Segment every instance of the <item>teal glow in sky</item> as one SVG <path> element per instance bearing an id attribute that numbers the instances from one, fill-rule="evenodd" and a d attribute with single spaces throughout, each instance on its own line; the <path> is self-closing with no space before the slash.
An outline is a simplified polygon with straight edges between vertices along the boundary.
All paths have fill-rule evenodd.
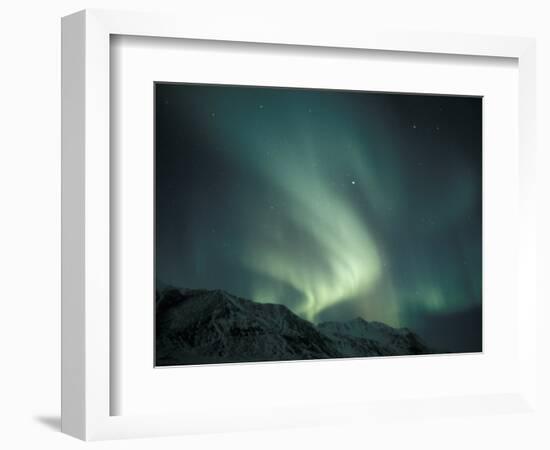
<path id="1" fill-rule="evenodd" d="M 359 316 L 397 326 L 409 326 L 437 345 L 466 350 L 481 347 L 481 98 L 364 93 L 356 92 L 174 84 L 156 84 L 156 277 L 166 283 L 182 287 L 220 289 L 257 301 L 282 303 L 309 321 L 346 320 Z"/>

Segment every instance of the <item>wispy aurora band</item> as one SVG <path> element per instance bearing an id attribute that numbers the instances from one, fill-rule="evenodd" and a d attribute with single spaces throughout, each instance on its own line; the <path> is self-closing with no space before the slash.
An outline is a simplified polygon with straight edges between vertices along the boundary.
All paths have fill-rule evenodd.
<path id="1" fill-rule="evenodd" d="M 275 226 L 264 235 L 254 237 L 243 256 L 243 262 L 252 270 L 259 271 L 280 283 L 288 285 L 302 294 L 303 302 L 295 307 L 295 312 L 314 322 L 320 313 L 339 302 L 348 301 L 362 295 L 366 299 L 383 275 L 381 250 L 377 246 L 364 221 L 357 216 L 353 207 L 335 186 L 329 184 L 321 166 L 317 161 L 323 157 L 319 153 L 320 148 L 333 145 L 335 149 L 341 146 L 346 146 L 351 165 L 357 169 L 347 182 L 368 194 L 368 174 L 361 165 L 360 149 L 346 145 L 344 139 L 337 145 L 331 142 L 319 142 L 315 140 L 315 133 L 306 131 L 303 137 L 285 145 L 297 147 L 287 150 L 292 158 L 274 159 L 269 166 L 261 164 L 257 167 L 284 194 L 284 219 L 290 223 L 300 237 L 309 241 L 314 249 L 313 255 L 303 255 L 303 248 L 290 246 L 286 239 L 290 237 L 281 235 Z M 260 301 L 275 301 L 282 293 L 260 284 L 255 287 L 254 298 Z M 393 299 L 389 292 L 385 299 L 387 309 L 392 310 Z"/>

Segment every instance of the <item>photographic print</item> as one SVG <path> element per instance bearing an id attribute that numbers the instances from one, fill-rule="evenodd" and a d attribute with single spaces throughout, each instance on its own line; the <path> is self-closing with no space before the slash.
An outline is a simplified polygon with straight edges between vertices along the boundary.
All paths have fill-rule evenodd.
<path id="1" fill-rule="evenodd" d="M 332 90 L 173 83 L 155 83 L 155 365 L 162 366 L 482 352 L 482 98 L 473 97 Z"/>

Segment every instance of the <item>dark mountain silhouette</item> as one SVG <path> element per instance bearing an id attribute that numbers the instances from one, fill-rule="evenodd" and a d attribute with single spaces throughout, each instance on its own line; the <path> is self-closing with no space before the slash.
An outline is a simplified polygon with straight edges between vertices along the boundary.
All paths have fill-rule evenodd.
<path id="1" fill-rule="evenodd" d="M 284 305 L 258 303 L 232 295 L 222 290 L 180 289 L 163 286 L 156 293 L 156 366 L 239 362 L 270 361 L 421 354 L 432 353 L 418 336 L 408 329 L 396 329 L 378 322 L 368 322 L 360 318 L 345 322 L 326 322 L 317 326 L 299 317 Z"/>

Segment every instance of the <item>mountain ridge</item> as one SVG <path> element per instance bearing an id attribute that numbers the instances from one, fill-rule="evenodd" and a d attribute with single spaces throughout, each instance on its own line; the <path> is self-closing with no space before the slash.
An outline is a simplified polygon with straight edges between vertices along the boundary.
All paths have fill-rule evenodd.
<path id="1" fill-rule="evenodd" d="M 223 290 L 192 289 L 163 286 L 156 294 L 155 308 L 156 366 L 242 362 L 273 361 L 423 354 L 432 353 L 417 334 L 405 328 L 394 328 L 379 322 L 369 322 L 360 317 L 344 322 L 329 321 L 316 325 L 298 316 L 284 305 L 275 303 L 259 303 L 233 295 Z"/>

